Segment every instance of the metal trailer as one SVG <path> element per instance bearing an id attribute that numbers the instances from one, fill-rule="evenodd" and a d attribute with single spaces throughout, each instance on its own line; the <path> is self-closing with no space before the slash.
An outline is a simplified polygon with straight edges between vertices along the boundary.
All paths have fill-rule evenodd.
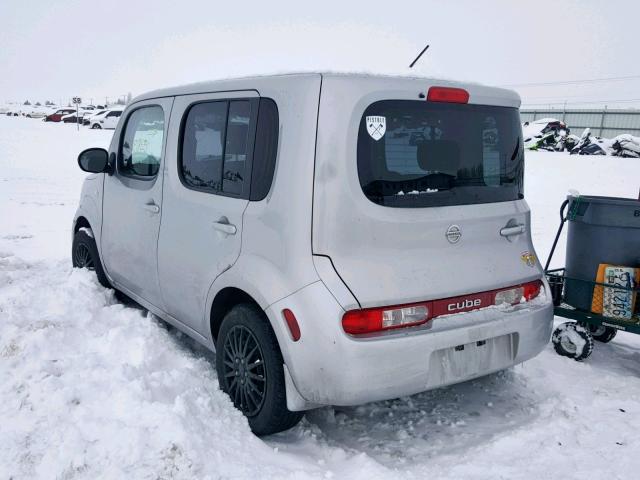
<path id="1" fill-rule="evenodd" d="M 565 212 L 569 201 L 565 199 L 560 210 L 561 221 L 553 245 L 545 266 L 545 274 L 549 284 L 554 305 L 554 312 L 556 316 L 566 318 L 573 321 L 563 323 L 554 330 L 552 337 L 554 348 L 558 354 L 580 361 L 590 356 L 594 347 L 594 340 L 606 343 L 612 340 L 619 330 L 640 334 L 640 285 L 635 285 L 631 280 L 628 286 L 618 286 L 566 276 L 564 268 L 548 269 L 558 241 L 567 220 L 572 220 L 575 215 L 575 211 Z M 593 299 L 591 310 L 587 310 L 570 305 L 566 301 L 567 285 L 590 291 Z M 631 316 L 615 316 L 616 310 L 605 312 L 603 296 L 606 289 L 610 298 L 633 298 Z"/>

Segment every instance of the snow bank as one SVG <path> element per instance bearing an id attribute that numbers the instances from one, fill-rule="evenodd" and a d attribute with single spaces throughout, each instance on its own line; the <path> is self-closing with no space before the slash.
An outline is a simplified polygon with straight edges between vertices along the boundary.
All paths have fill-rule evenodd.
<path id="1" fill-rule="evenodd" d="M 640 337 L 621 334 L 609 345 L 599 344 L 587 363 L 577 363 L 555 355 L 551 347 L 526 364 L 495 375 L 406 398 L 349 408 L 324 408 L 310 413 L 296 429 L 261 440 L 251 435 L 246 421 L 219 390 L 211 355 L 190 340 L 139 309 L 120 304 L 111 292 L 102 289 L 91 274 L 70 268 L 70 224 L 84 174 L 77 169 L 76 155 L 84 147 L 106 145 L 112 134 L 20 118 L 0 117 L 0 478 L 26 479 L 167 478 L 274 478 L 416 479 L 635 478 L 640 464 L 636 454 L 640 449 Z M 544 260 L 560 217 L 557 211 L 569 187 L 587 194 L 637 196 L 640 161 L 613 157 L 571 157 L 565 154 L 527 152 L 526 196 L 532 208 L 533 232 L 540 257 Z M 560 245 L 557 264 L 561 264 L 564 246 Z"/>

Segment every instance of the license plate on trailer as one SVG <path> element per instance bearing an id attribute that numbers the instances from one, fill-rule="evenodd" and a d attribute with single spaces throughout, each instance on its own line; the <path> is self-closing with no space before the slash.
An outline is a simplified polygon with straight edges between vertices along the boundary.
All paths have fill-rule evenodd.
<path id="1" fill-rule="evenodd" d="M 607 317 L 618 318 L 628 320 L 632 318 L 634 306 L 635 294 L 631 289 L 634 288 L 635 272 L 635 268 L 609 266 L 605 270 L 605 284 L 624 288 L 603 288 L 603 315 Z"/>

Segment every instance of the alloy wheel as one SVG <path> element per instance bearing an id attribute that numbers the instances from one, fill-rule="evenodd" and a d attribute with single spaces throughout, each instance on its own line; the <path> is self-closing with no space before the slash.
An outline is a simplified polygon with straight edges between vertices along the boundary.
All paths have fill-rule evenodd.
<path id="1" fill-rule="evenodd" d="M 81 268 L 86 268 L 90 270 L 94 270 L 94 264 L 92 256 L 90 251 L 86 244 L 81 243 L 77 245 L 73 255 L 74 259 L 74 263 L 76 267 Z"/>
<path id="2" fill-rule="evenodd" d="M 248 328 L 242 325 L 235 325 L 230 329 L 225 338 L 223 351 L 224 359 L 224 376 L 223 381 L 227 392 L 237 408 L 241 410 L 248 417 L 254 416 L 260 411 L 265 399 L 267 377 L 263 354 L 255 336 Z"/>

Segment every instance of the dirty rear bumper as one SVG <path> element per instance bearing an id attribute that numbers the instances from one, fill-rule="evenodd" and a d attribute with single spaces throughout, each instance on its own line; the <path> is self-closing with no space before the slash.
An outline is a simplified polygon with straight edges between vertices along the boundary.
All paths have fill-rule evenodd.
<path id="1" fill-rule="evenodd" d="M 288 383 L 288 404 L 290 409 L 302 410 L 319 405 L 354 405 L 408 395 L 482 376 L 520 363 L 537 355 L 549 341 L 553 322 L 553 308 L 549 295 L 543 295 L 528 304 L 507 309 L 493 307 L 463 314 L 436 318 L 425 327 L 409 329 L 365 338 L 355 338 L 345 334 L 341 327 L 342 309 L 320 281 L 271 306 L 267 311 L 274 324 L 286 365 L 285 373 Z M 285 308 L 289 308 L 296 314 L 302 334 L 299 342 L 293 342 L 279 314 Z"/>

